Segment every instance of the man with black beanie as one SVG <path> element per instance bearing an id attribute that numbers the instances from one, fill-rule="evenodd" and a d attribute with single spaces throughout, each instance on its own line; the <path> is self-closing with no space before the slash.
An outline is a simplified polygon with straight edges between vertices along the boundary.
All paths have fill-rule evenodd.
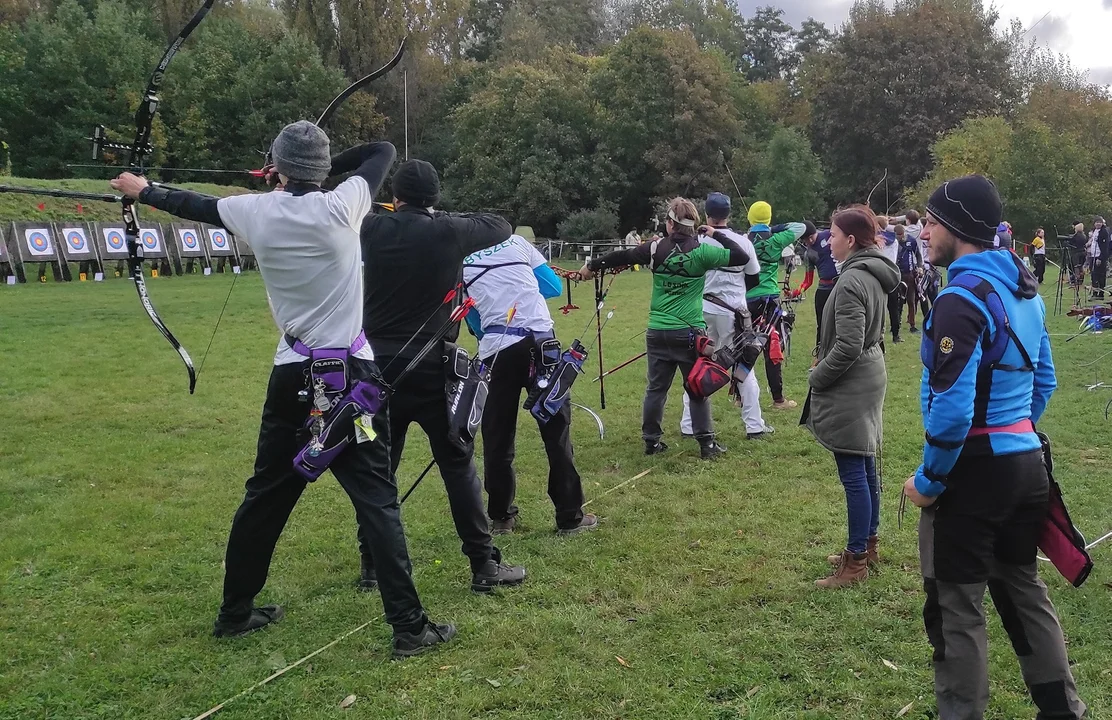
<path id="1" fill-rule="evenodd" d="M 1070 670 L 1062 630 L 1036 566 L 1037 544 L 1049 507 L 1049 482 L 1042 441 L 1034 430 L 1056 386 L 1043 302 L 1037 291 L 1037 282 L 1013 252 L 992 249 L 1003 206 L 995 186 L 983 176 L 971 175 L 946 182 L 931 195 L 922 237 L 929 243 L 929 263 L 949 268 L 949 278 L 924 326 L 921 353 L 925 367 L 921 397 L 926 440 L 921 467 L 905 482 L 904 494 L 922 510 L 919 526 L 919 549 L 926 599 L 923 614 L 927 635 L 934 651 L 935 690 L 939 720 L 981 720 L 989 700 L 987 632 L 982 599 L 987 586 L 1010 640 L 1040 718 L 1081 718 L 1085 711 Z"/>
<path id="2" fill-rule="evenodd" d="M 443 300 L 461 281 L 463 260 L 470 254 L 507 240 L 513 231 L 505 219 L 493 214 L 451 214 L 432 211 L 441 196 L 438 172 L 427 161 L 413 160 L 400 164 L 391 181 L 396 212 L 366 216 L 360 231 L 365 275 L 364 328 L 387 383 L 391 384 L 449 317 L 452 307 Z M 524 581 L 526 569 L 502 564 L 500 551 L 493 546 L 481 492 L 481 484 L 473 462 L 474 444 L 458 442 L 450 433 L 443 348 L 429 354 L 401 383 L 389 401 L 391 465 L 395 478 L 410 423 L 417 422 L 425 432 L 446 487 L 453 520 L 472 568 L 472 591 L 488 592 L 500 585 L 517 585 Z M 368 536 L 360 522 L 359 541 L 362 556 L 361 587 L 368 590 L 376 585 L 375 565 Z M 456 327 L 449 339 L 459 335 Z"/>

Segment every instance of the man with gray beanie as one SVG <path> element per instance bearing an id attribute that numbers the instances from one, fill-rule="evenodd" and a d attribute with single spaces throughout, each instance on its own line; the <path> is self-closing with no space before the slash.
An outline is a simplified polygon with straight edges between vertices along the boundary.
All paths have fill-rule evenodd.
<path id="1" fill-rule="evenodd" d="M 925 367 L 921 397 L 926 441 L 921 465 L 905 484 L 903 493 L 922 510 L 919 525 L 919 550 L 926 597 L 923 615 L 932 650 L 939 720 L 982 720 L 989 701 L 987 632 L 983 601 L 986 585 L 1019 661 L 1022 675 L 1041 718 L 1081 719 L 1085 711 L 1070 670 L 1062 630 L 1036 566 L 1037 543 L 1050 506 L 1049 481 L 1042 440 L 1034 430 L 1056 386 L 1043 302 L 1037 291 L 1038 283 L 1013 252 L 992 249 L 1003 206 L 995 186 L 982 175 L 970 175 L 945 182 L 930 197 L 922 238 L 929 243 L 929 263 L 948 268 L 949 281 L 924 325 L 921 352 Z"/>
<path id="2" fill-rule="evenodd" d="M 273 169 L 280 189 L 269 193 L 216 198 L 192 192 L 151 187 L 144 178 L 124 172 L 111 186 L 142 202 L 187 219 L 225 227 L 253 249 L 276 321 L 283 333 L 277 347 L 262 414 L 254 472 L 246 484 L 246 494 L 233 519 L 225 559 L 224 599 L 212 634 L 220 637 L 244 635 L 281 619 L 285 612 L 277 605 L 256 607 L 253 601 L 264 585 L 276 543 L 308 480 L 295 460 L 306 446 L 305 431 L 311 408 L 339 402 L 349 387 L 378 377 L 374 354 L 362 330 L 359 228 L 397 153 L 388 142 L 366 143 L 330 158 L 328 136 L 314 124 L 303 121 L 285 127 L 272 145 Z M 393 651 L 396 658 L 419 654 L 456 635 L 454 626 L 430 623 L 415 590 L 390 464 L 389 423 L 385 409 L 369 419 L 376 438 L 346 445 L 327 465 L 351 499 L 378 569 L 385 617 L 394 630 Z M 319 186 L 329 175 L 354 174 L 327 194 Z"/>
<path id="3" fill-rule="evenodd" d="M 391 384 L 449 317 L 452 306 L 443 299 L 460 286 L 465 257 L 508 240 L 513 230 L 505 219 L 493 214 L 449 214 L 432 210 L 440 198 L 440 180 L 434 167 L 426 161 L 412 160 L 400 164 L 391 181 L 396 212 L 370 215 L 364 220 L 361 231 L 365 278 L 363 326 L 383 370 L 384 379 Z M 502 564 L 500 551 L 493 546 L 480 483 L 473 461 L 474 445 L 456 440 L 449 429 L 444 352 L 432 352 L 403 380 L 390 400 L 391 470 L 397 472 L 409 425 L 415 421 L 425 432 L 446 488 L 453 520 L 472 570 L 472 591 L 489 592 L 498 586 L 517 585 L 525 581 L 525 568 Z M 372 589 L 378 579 L 377 555 L 372 554 L 373 539 L 359 519 L 359 541 L 362 558 L 361 588 Z M 447 340 L 458 337 L 457 326 Z"/>

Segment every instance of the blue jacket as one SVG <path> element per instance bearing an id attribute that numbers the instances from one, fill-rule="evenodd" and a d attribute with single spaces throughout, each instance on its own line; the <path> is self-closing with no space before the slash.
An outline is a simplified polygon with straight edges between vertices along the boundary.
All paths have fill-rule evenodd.
<path id="1" fill-rule="evenodd" d="M 1041 445 L 1036 433 L 995 433 L 966 439 L 972 427 L 1003 427 L 1028 419 L 1038 422 L 1056 386 L 1049 337 L 1044 325 L 1045 305 L 1037 293 L 1037 282 L 1010 250 L 976 252 L 958 259 L 949 268 L 950 284 L 941 291 L 924 327 L 921 355 L 924 365 L 921 388 L 921 403 L 926 439 L 922 463 L 915 475 L 916 489 L 925 496 L 936 496 L 945 490 L 946 479 L 962 452 L 979 455 L 1005 455 L 1037 450 Z M 981 368 L 983 352 L 1004 328 L 998 327 L 992 310 L 970 290 L 951 284 L 964 272 L 988 282 L 999 296 L 1008 322 L 1031 360 L 1029 367 L 1015 340 L 1009 340 L 995 369 Z M 987 393 L 977 391 L 979 373 L 991 376 Z"/>

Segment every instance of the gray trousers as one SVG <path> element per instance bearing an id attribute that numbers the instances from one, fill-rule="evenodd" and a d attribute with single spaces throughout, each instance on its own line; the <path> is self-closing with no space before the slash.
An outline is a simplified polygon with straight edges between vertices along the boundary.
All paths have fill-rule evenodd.
<path id="1" fill-rule="evenodd" d="M 682 378 L 686 378 L 698 356 L 694 346 L 694 330 L 655 330 L 649 329 L 646 334 L 647 366 L 647 386 L 643 405 L 642 436 L 646 442 L 658 442 L 663 433 L 661 424 L 668 394 L 677 369 L 682 373 Z M 709 400 L 689 397 L 689 402 L 693 433 L 697 439 L 703 441 L 714 438 L 714 429 Z"/>
<path id="2" fill-rule="evenodd" d="M 927 599 L 922 613 L 933 652 L 938 720 L 982 720 L 989 700 L 987 631 L 982 598 L 987 587 L 1015 652 L 1040 720 L 1081 718 L 1087 706 L 1080 700 L 1068 663 L 1062 630 L 1036 565 L 1036 542 L 1047 504 L 1047 478 L 1040 451 L 1012 456 L 961 458 L 947 480 L 947 489 L 935 504 L 922 511 L 919 527 L 919 552 Z"/>

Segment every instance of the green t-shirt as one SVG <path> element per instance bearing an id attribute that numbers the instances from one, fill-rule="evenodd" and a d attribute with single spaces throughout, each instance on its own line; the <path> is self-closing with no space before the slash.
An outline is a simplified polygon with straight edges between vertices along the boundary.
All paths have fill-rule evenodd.
<path id="1" fill-rule="evenodd" d="M 653 287 L 648 324 L 648 329 L 665 330 L 686 329 L 692 327 L 706 329 L 703 313 L 704 275 L 707 271 L 729 266 L 730 253 L 727 249 L 707 244 L 701 244 L 687 252 L 673 251 L 653 271 Z"/>
<path id="2" fill-rule="evenodd" d="M 771 235 L 766 231 L 750 231 L 748 238 L 753 244 L 760 264 L 759 283 L 745 293 L 748 300 L 764 296 L 779 296 L 780 290 L 778 279 L 780 258 L 784 248 L 800 239 L 806 231 L 806 224 L 793 222 L 785 224 L 786 229 Z"/>

